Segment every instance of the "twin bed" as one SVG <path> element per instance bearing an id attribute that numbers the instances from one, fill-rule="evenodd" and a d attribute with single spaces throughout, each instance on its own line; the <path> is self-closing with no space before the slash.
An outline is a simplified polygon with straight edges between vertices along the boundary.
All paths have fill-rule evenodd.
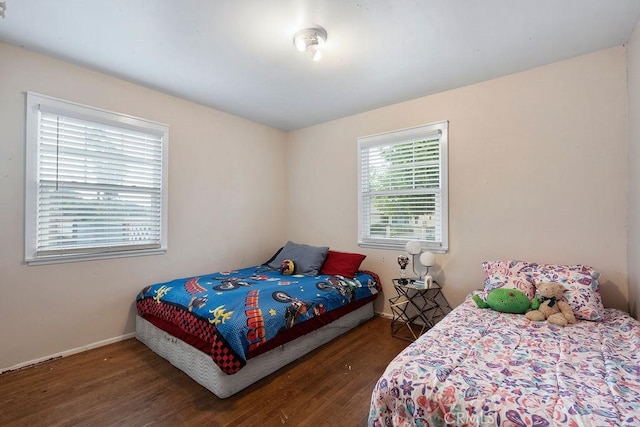
<path id="1" fill-rule="evenodd" d="M 222 399 L 228 397 L 354 327 L 373 317 L 373 303 L 379 291 L 379 279 L 374 273 L 358 270 L 364 255 L 330 251 L 325 247 L 315 247 L 288 242 L 273 258 L 263 265 L 175 280 L 145 287 L 137 297 L 136 338 Z M 294 274 L 285 274 L 280 270 L 283 260 L 295 260 Z"/>
<path id="2" fill-rule="evenodd" d="M 563 283 L 566 297 L 579 321 L 563 328 L 544 322 L 531 322 L 522 315 L 502 313 L 478 307 L 470 296 L 432 329 L 409 346 L 390 363 L 375 387 L 372 395 L 369 418 L 369 426 L 543 426 L 558 425 L 581 426 L 640 426 L 640 323 L 622 311 L 602 308 L 597 273 L 588 267 L 544 265 L 515 261 L 485 263 L 486 281 L 481 296 L 498 287 L 518 288 L 532 295 L 535 284 L 551 281 Z"/>

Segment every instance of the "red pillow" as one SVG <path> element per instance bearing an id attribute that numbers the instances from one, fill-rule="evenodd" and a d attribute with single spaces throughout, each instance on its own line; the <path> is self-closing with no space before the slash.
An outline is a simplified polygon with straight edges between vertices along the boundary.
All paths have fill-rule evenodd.
<path id="1" fill-rule="evenodd" d="M 331 275 L 339 275 L 348 278 L 354 278 L 361 264 L 366 257 L 366 255 L 354 253 L 346 253 L 329 250 L 327 256 L 321 269 L 320 274 Z"/>

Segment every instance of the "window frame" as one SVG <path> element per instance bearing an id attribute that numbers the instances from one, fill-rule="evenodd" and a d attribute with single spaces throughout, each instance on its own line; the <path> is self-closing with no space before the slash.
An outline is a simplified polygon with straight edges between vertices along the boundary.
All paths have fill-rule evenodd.
<path id="1" fill-rule="evenodd" d="M 357 137 L 358 145 L 358 245 L 362 247 L 385 249 L 399 249 L 404 250 L 407 242 L 415 239 L 421 243 L 423 250 L 439 253 L 447 253 L 449 249 L 448 232 L 448 213 L 449 209 L 448 198 L 448 121 L 443 121 L 361 137 Z M 439 133 L 440 201 L 440 217 L 441 237 L 440 241 L 435 242 L 413 238 L 408 239 L 388 238 L 372 238 L 364 232 L 365 227 L 371 227 L 371 217 L 365 225 L 365 207 L 371 211 L 371 207 L 365 205 L 363 166 L 363 150 L 376 146 L 393 145 L 430 138 Z M 428 195 L 433 193 L 428 191 L 422 194 Z"/>
<path id="2" fill-rule="evenodd" d="M 169 125 L 133 116 L 102 109 L 32 92 L 26 92 L 25 133 L 25 198 L 24 231 L 25 235 L 24 250 L 24 261 L 29 265 L 51 264 L 56 263 L 162 254 L 168 250 L 168 159 Z M 141 131 L 157 135 L 161 140 L 161 178 L 159 247 L 124 249 L 120 247 L 88 248 L 86 252 L 79 251 L 49 254 L 37 254 L 38 205 L 39 201 L 38 185 L 39 175 L 39 153 L 40 149 L 39 134 L 41 110 L 48 112 L 53 112 L 72 118 L 94 122 L 129 130 Z"/>

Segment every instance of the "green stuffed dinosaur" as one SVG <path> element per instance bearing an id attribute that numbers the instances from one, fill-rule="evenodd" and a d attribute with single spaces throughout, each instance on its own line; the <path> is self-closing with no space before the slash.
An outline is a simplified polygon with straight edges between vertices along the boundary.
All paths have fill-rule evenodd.
<path id="1" fill-rule="evenodd" d="M 498 288 L 489 292 L 484 302 L 478 295 L 473 295 L 473 299 L 481 309 L 490 308 L 499 312 L 520 314 L 524 314 L 530 309 L 536 310 L 539 306 L 539 300 L 536 298 L 531 302 L 524 293 L 516 289 L 502 288 Z"/>

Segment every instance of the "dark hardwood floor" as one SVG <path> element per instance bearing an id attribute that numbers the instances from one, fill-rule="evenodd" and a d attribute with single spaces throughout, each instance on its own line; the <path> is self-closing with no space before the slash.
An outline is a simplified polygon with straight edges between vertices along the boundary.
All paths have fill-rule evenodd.
<path id="1" fill-rule="evenodd" d="M 148 426 L 206 425 L 211 426 L 322 426 L 366 426 L 372 388 L 390 360 L 409 343 L 390 336 L 390 320 L 376 317 L 227 399 L 218 398 L 136 340 L 132 339 L 20 370 L 0 375 L 0 425 L 5 426 L 101 426 L 105 425 Z"/>

